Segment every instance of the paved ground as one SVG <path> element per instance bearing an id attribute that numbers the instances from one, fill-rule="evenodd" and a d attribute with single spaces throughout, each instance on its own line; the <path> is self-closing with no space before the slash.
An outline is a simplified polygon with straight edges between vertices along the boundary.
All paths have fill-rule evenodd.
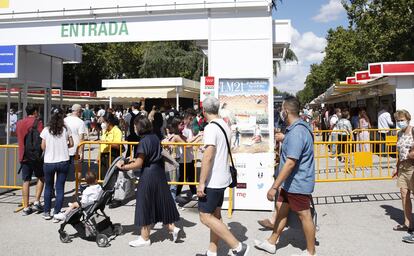
<path id="1" fill-rule="evenodd" d="M 372 181 L 368 182 L 336 183 L 318 183 L 314 195 L 317 206 L 319 230 L 317 234 L 318 245 L 317 250 L 319 255 L 413 255 L 414 245 L 401 242 L 401 238 L 405 233 L 392 231 L 392 227 L 401 220 L 402 215 L 400 199 L 395 186 L 395 181 Z M 180 212 L 182 218 L 178 225 L 183 228 L 185 234 L 179 243 L 172 244 L 166 231 L 157 225 L 151 236 L 152 246 L 148 248 L 129 248 L 128 242 L 136 238 L 137 230 L 133 224 L 134 212 L 134 201 L 120 208 L 106 211 L 114 222 L 123 223 L 124 233 L 112 240 L 108 248 L 98 248 L 94 242 L 86 241 L 79 238 L 74 238 L 72 243 L 66 244 L 61 243 L 57 232 L 59 225 L 42 219 L 40 215 L 33 215 L 24 217 L 19 213 L 12 213 L 20 199 L 20 192 L 0 194 L 0 255 L 151 255 L 175 255 L 186 256 L 204 252 L 208 242 L 208 230 L 199 222 L 196 208 L 190 208 L 195 202 L 190 203 L 188 208 Z M 255 220 L 269 216 L 270 212 L 236 211 L 232 219 L 224 218 L 233 233 L 241 240 L 251 245 L 255 238 L 263 239 L 270 235 L 270 231 L 261 231 Z M 289 222 L 291 227 L 285 230 L 280 240 L 277 255 L 290 255 L 306 248 L 300 225 L 297 221 L 296 216 L 292 215 Z M 252 248 L 250 255 L 267 255 Z M 220 251 L 219 255 L 226 255 L 227 248 L 224 244 Z M 66 189 L 73 189 L 73 183 L 68 183 Z M 70 200 L 71 192 L 67 192 L 67 199 Z M 66 229 L 73 232 L 71 228 Z"/>

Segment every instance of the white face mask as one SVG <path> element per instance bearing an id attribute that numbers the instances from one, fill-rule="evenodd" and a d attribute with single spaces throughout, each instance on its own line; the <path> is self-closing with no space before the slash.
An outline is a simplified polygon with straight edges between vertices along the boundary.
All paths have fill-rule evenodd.
<path id="1" fill-rule="evenodd" d="M 280 113 L 280 117 L 283 122 L 285 122 L 287 117 L 287 115 L 286 111 L 283 111 L 283 109 Z"/>
<path id="2" fill-rule="evenodd" d="M 401 129 L 404 129 L 408 127 L 408 121 L 398 121 L 397 123 L 397 127 Z"/>
<path id="3" fill-rule="evenodd" d="M 106 130 L 107 129 L 107 125 L 104 121 L 101 125 L 102 130 Z"/>

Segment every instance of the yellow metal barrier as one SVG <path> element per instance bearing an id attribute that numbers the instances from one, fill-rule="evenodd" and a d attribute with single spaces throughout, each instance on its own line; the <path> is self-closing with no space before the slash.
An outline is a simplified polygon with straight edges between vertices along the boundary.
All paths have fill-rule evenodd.
<path id="1" fill-rule="evenodd" d="M 322 141 L 327 137 L 331 138 L 333 133 L 338 131 L 315 131 L 315 140 L 314 145 L 316 182 L 322 182 L 353 181 L 368 180 L 382 180 L 391 179 L 392 171 L 395 167 L 397 160 L 398 154 L 396 150 L 396 141 L 397 143 L 396 129 L 356 129 L 347 137 L 346 141 L 342 140 L 330 141 Z M 328 136 L 323 137 L 323 134 L 328 134 Z M 338 152 L 338 148 L 343 149 Z"/>
<path id="2" fill-rule="evenodd" d="M 3 158 L 4 162 L 3 163 L 3 176 L 1 180 L 0 181 L 0 189 L 22 189 L 22 185 L 18 185 L 18 180 L 17 176 L 18 168 L 18 145 L 0 145 L 0 152 Z M 13 212 L 18 212 L 24 208 L 23 204 L 22 202 L 22 206 L 20 206 Z M 12 179 L 8 176 L 8 172 L 11 168 L 12 172 Z M 10 166 L 10 161 L 11 163 L 12 166 Z M 11 160 L 10 156 L 12 156 Z"/>
<path id="3" fill-rule="evenodd" d="M 91 171 L 93 163 L 96 165 L 98 178 L 99 182 L 102 182 L 107 169 L 115 158 L 120 155 L 127 155 L 124 146 L 128 147 L 130 152 L 130 157 L 132 158 L 134 146 L 138 145 L 138 142 L 114 142 L 92 141 L 83 141 L 78 146 L 76 155 L 81 156 L 76 159 L 75 168 L 75 178 L 76 194 L 78 193 L 79 183 L 83 180 L 81 176 L 82 172 L 82 166 L 86 160 L 87 168 L 87 172 Z M 187 165 L 183 164 L 183 181 L 174 180 L 167 183 L 170 185 L 185 185 L 192 186 L 190 185 L 198 186 L 198 175 L 201 164 L 201 160 L 199 150 L 203 144 L 197 143 L 184 143 L 162 142 L 162 146 L 167 149 L 172 153 L 172 156 L 182 155 L 182 163 L 186 163 L 187 159 L 187 150 L 193 150 L 194 160 L 193 162 L 195 171 L 194 176 L 194 180 L 187 181 Z M 231 217 L 233 210 L 233 189 L 229 189 L 229 199 L 228 216 Z M 114 150 L 114 146 L 120 148 Z M 97 150 L 94 154 L 91 153 Z M 101 152 L 103 149 L 105 153 Z M 94 156 L 96 157 L 94 161 Z"/>

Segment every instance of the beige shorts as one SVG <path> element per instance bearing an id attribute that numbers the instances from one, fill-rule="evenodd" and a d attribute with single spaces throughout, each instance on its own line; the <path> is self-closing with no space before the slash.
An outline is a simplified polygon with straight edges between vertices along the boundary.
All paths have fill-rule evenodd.
<path id="1" fill-rule="evenodd" d="M 400 164 L 398 177 L 397 180 L 397 187 L 401 188 L 410 189 L 408 190 L 414 191 L 414 174 L 413 176 L 414 170 L 414 166 L 411 164 L 406 163 L 404 164 Z"/>

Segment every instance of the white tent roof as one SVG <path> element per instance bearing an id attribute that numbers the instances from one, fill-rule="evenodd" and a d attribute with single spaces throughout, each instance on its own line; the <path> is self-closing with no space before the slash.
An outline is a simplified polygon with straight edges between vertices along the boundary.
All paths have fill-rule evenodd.
<path id="1" fill-rule="evenodd" d="M 199 94 L 200 86 L 199 82 L 190 80 L 180 77 L 176 78 L 156 78 L 134 79 L 118 79 L 102 80 L 102 87 L 108 89 L 97 92 L 97 98 L 127 98 L 131 99 L 150 98 L 176 98 L 178 91 L 179 97 L 190 98 L 198 98 Z"/>

